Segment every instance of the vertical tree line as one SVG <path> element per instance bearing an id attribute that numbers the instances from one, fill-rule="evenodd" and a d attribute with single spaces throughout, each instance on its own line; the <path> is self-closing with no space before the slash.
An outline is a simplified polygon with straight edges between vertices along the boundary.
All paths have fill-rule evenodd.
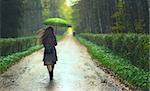
<path id="1" fill-rule="evenodd" d="M 21 24 L 20 27 L 20 29 L 18 31 L 19 34 L 16 35 L 20 35 L 22 36 L 25 35 L 29 35 L 33 33 L 35 31 L 41 27 L 42 21 L 42 10 L 41 1 L 39 0 L 34 1 L 36 0 L 22 0 L 21 4 L 20 5 L 21 14 L 19 23 Z M 22 35 L 20 34 L 24 34 Z"/>
<path id="2" fill-rule="evenodd" d="M 75 25 L 75 30 L 79 32 L 87 32 L 98 33 L 117 32 L 129 32 L 144 33 L 148 33 L 149 31 L 149 15 L 148 0 L 87 0 L 79 0 L 78 3 L 71 7 L 74 9 L 73 17 L 73 21 L 79 25 Z M 78 18 L 80 19 L 77 19 Z"/>
<path id="3" fill-rule="evenodd" d="M 0 39 L 1 37 L 1 12 L 0 14 Z M 1 1 L 3 0 L 0 0 L 0 13 L 1 11 Z"/>
<path id="4" fill-rule="evenodd" d="M 124 7 L 125 5 L 125 10 L 126 18 L 124 18 L 128 21 L 127 23 L 131 25 L 127 26 L 131 29 L 127 29 L 133 32 L 139 32 L 137 33 L 143 32 L 143 31 L 148 33 L 149 27 L 149 18 L 148 5 L 148 1 L 146 0 L 133 0 L 135 1 L 129 0 L 124 0 L 125 4 Z"/>
<path id="5" fill-rule="evenodd" d="M 42 16 L 41 11 L 41 4 L 40 0 L 35 0 L 37 1 L 33 0 L 2 0 L 1 3 L 2 4 L 1 9 L 1 36 L 2 38 L 11 37 L 17 37 L 31 35 L 33 31 L 40 27 L 41 25 L 41 20 Z"/>
<path id="6" fill-rule="evenodd" d="M 60 16 L 59 13 L 58 8 L 59 10 L 59 4 L 58 3 L 62 0 L 41 0 L 42 7 L 43 11 L 42 9 L 43 19 L 45 19 L 51 17 L 59 17 Z"/>
<path id="7" fill-rule="evenodd" d="M 50 0 L 51 3 L 50 4 L 49 11 L 50 9 L 50 17 L 60 17 L 59 13 L 58 9 L 59 11 L 59 4 L 58 3 L 62 0 Z"/>
<path id="8" fill-rule="evenodd" d="M 1 38 L 14 37 L 26 36 L 33 35 L 36 30 L 42 27 L 42 24 L 43 20 L 49 17 L 55 17 L 59 16 L 58 8 L 59 8 L 58 4 L 57 3 L 61 0 L 0 0 L 0 36 Z"/>
<path id="9" fill-rule="evenodd" d="M 7 37 L 11 35 L 13 37 L 15 37 L 15 34 L 19 33 L 17 31 L 17 28 L 18 30 L 20 23 L 19 25 L 19 20 L 18 16 L 19 16 L 21 15 L 20 10 L 18 7 L 20 2 L 21 1 L 15 0 L 2 0 L 1 3 L 1 8 L 2 6 L 1 11 L 1 18 L 2 16 L 1 21 L 1 37 Z"/>

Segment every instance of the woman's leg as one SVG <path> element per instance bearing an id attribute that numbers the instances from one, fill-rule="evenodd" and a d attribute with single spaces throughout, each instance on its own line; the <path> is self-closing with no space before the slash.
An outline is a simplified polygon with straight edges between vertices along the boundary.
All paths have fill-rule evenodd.
<path id="1" fill-rule="evenodd" d="M 54 65 L 47 65 L 47 67 L 49 74 L 50 80 L 53 80 L 53 75 Z"/>
<path id="2" fill-rule="evenodd" d="M 47 68 L 50 73 L 52 70 L 52 65 L 47 65 Z"/>

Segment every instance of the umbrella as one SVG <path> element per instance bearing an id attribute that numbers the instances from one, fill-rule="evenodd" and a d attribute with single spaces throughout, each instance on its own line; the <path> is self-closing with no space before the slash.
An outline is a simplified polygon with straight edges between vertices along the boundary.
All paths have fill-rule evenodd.
<path id="1" fill-rule="evenodd" d="M 46 25 L 54 26 L 67 27 L 71 27 L 71 25 L 65 20 L 61 18 L 49 18 L 45 20 L 44 23 Z"/>

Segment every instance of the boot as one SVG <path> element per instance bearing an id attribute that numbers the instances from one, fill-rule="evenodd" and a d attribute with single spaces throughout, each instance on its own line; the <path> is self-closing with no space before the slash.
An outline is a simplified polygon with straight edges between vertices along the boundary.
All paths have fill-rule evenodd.
<path id="1" fill-rule="evenodd" d="M 50 73 L 49 71 L 49 74 L 50 80 L 53 80 L 53 69 Z"/>
<path id="2" fill-rule="evenodd" d="M 53 70 L 49 71 L 49 74 L 50 80 L 53 80 L 53 75 L 54 65 L 52 65 L 52 69 Z"/>

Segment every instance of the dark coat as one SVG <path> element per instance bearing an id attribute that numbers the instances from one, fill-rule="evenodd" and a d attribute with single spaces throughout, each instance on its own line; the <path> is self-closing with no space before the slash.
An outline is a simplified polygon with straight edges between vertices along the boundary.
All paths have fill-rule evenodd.
<path id="1" fill-rule="evenodd" d="M 51 64 L 52 65 L 56 64 L 57 58 L 57 54 L 55 46 L 57 45 L 57 43 L 56 38 L 54 34 L 52 34 L 52 35 L 45 38 L 43 43 L 44 49 L 44 55 L 43 62 L 44 60 L 44 65 Z"/>

